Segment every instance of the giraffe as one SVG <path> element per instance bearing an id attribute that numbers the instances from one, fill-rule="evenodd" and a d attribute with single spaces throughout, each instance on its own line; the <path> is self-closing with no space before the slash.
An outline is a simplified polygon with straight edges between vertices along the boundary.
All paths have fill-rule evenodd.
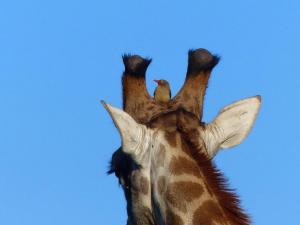
<path id="1" fill-rule="evenodd" d="M 123 59 L 125 70 L 122 77 L 123 95 L 123 109 L 131 115 L 134 119 L 140 123 L 146 124 L 152 118 L 164 112 L 175 110 L 178 108 L 183 108 L 188 111 L 194 113 L 201 121 L 202 113 L 202 107 L 206 88 L 212 69 L 216 66 L 220 58 L 216 55 L 212 55 L 208 50 L 201 49 L 191 50 L 188 53 L 188 67 L 185 82 L 179 93 L 167 104 L 159 104 L 150 97 L 146 87 L 145 76 L 147 68 L 151 62 L 151 59 L 146 58 L 136 55 L 124 55 Z M 146 171 L 135 162 L 130 155 L 123 153 L 121 146 L 113 155 L 108 173 L 115 173 L 123 189 L 127 203 L 127 214 L 128 216 L 127 225 L 154 225 L 152 211 L 147 206 L 151 205 L 151 196 L 139 190 L 140 186 L 145 187 L 145 184 L 141 184 Z M 150 189 L 149 183 L 148 188 Z"/>
<path id="2" fill-rule="evenodd" d="M 139 96 L 132 97 L 127 91 L 134 88 L 134 81 L 126 85 L 126 80 L 134 79 L 133 77 L 127 76 L 126 67 L 126 58 L 124 59 L 125 65 L 125 73 L 123 77 L 123 95 L 124 111 L 103 102 L 104 106 L 110 114 L 121 135 L 122 143 L 122 152 L 121 159 L 129 161 L 131 166 L 129 176 L 121 179 L 125 193 L 129 215 L 128 224 L 224 224 L 249 224 L 249 218 L 239 207 L 237 196 L 228 190 L 222 174 L 215 168 L 212 159 L 219 149 L 232 147 L 240 143 L 248 134 L 256 117 L 260 104 L 260 97 L 258 96 L 238 101 L 224 108 L 213 122 L 206 124 L 201 122 L 203 101 L 208 79 L 211 71 L 217 62 L 216 58 L 210 58 L 209 62 L 203 64 L 203 60 L 207 59 L 207 52 L 197 50 L 189 53 L 189 65 L 185 84 L 177 96 L 166 106 L 158 106 L 149 101 L 142 100 L 142 104 L 125 103 L 131 98 L 138 102 Z M 145 89 L 140 75 L 134 77 L 138 81 L 136 87 Z M 143 113 L 143 109 L 149 109 L 149 104 L 151 108 L 150 116 Z M 129 189 L 125 189 L 128 181 L 134 185 Z M 141 59 L 134 56 L 129 58 L 135 61 Z M 150 62 L 143 60 L 144 65 L 148 66 Z M 142 96 L 142 91 L 133 93 Z M 139 71 L 146 72 L 139 67 Z"/>

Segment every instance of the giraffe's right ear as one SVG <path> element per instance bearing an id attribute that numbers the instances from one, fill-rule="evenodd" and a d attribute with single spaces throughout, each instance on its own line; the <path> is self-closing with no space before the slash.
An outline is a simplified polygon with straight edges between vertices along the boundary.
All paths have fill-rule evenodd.
<path id="1" fill-rule="evenodd" d="M 125 153 L 129 154 L 134 158 L 136 159 L 140 153 L 141 149 L 140 148 L 142 144 L 145 140 L 142 139 L 148 139 L 144 136 L 146 135 L 146 130 L 147 130 L 145 126 L 141 124 L 139 124 L 127 113 L 122 110 L 112 106 L 108 104 L 103 101 L 101 101 L 101 102 L 110 115 L 114 123 L 120 134 L 122 141 L 122 149 Z"/>
<path id="2" fill-rule="evenodd" d="M 205 125 L 203 137 L 209 156 L 213 157 L 217 152 L 221 148 L 228 148 L 233 147 L 241 143 L 246 137 L 250 131 L 254 123 L 260 107 L 261 101 L 261 97 L 259 96 L 243 99 L 227 106 L 223 108 L 213 122 Z"/>

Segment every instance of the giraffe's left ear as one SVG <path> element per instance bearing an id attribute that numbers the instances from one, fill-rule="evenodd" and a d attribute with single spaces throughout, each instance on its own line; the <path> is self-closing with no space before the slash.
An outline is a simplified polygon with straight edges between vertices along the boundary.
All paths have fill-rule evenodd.
<path id="1" fill-rule="evenodd" d="M 101 102 L 112 118 L 113 121 L 120 134 L 122 141 L 122 149 L 125 153 L 130 154 L 135 160 L 140 153 L 141 142 L 146 141 L 142 139 L 147 139 L 145 136 L 147 132 L 145 131 L 147 130 L 145 126 L 141 124 L 139 124 L 127 113 L 122 110 L 112 106 L 108 104 L 103 101 L 101 101 Z"/>
<path id="2" fill-rule="evenodd" d="M 213 122 L 205 125 L 203 137 L 209 155 L 212 157 L 217 153 L 218 149 L 223 148 L 229 148 L 237 145 L 241 143 L 246 137 L 250 131 L 254 123 L 260 107 L 261 103 L 261 96 L 256 96 L 254 97 L 248 98 L 238 101 L 223 108 Z"/>

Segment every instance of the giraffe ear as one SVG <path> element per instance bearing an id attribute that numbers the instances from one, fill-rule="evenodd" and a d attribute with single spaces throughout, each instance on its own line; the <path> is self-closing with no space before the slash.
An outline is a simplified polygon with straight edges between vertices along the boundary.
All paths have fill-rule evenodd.
<path id="1" fill-rule="evenodd" d="M 261 96 L 255 96 L 238 101 L 223 108 L 213 122 L 205 125 L 204 134 L 204 141 L 206 145 L 208 153 L 212 157 L 216 154 L 219 148 L 228 148 L 233 147 L 241 143 L 246 137 L 250 131 L 254 123 L 260 107 L 261 103 Z"/>
<path id="2" fill-rule="evenodd" d="M 101 102 L 110 115 L 114 123 L 120 134 L 122 141 L 122 150 L 126 153 L 130 154 L 134 156 L 138 154 L 138 149 L 143 138 L 144 132 L 146 128 L 142 125 L 137 123 L 130 115 L 122 110 L 112 106 L 108 104 L 103 101 L 101 101 Z"/>

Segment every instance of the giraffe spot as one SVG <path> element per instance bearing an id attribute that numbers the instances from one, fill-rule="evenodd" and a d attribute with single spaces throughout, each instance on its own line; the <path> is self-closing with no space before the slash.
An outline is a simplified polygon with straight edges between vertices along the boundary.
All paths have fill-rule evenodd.
<path id="1" fill-rule="evenodd" d="M 134 202 L 136 203 L 131 209 L 130 215 L 129 218 L 132 222 L 133 225 L 134 224 L 154 224 L 154 220 L 152 212 L 148 207 L 142 205 L 138 202 Z M 131 223 L 127 223 L 127 224 L 131 224 Z M 131 217 L 132 216 L 132 219 Z"/>
<path id="2" fill-rule="evenodd" d="M 165 146 L 161 144 L 160 144 L 158 153 L 157 154 L 157 159 L 156 163 L 157 167 L 164 167 L 165 158 L 166 150 Z"/>
<path id="3" fill-rule="evenodd" d="M 168 142 L 169 143 L 171 147 L 176 147 L 177 145 L 177 137 L 176 132 L 170 132 L 166 131 L 165 133 L 165 137 Z"/>
<path id="4" fill-rule="evenodd" d="M 142 176 L 141 175 L 140 182 L 140 187 L 141 193 L 144 193 L 142 194 L 147 195 L 149 190 L 149 182 L 147 178 Z"/>
<path id="5" fill-rule="evenodd" d="M 154 105 L 151 105 L 147 107 L 147 110 L 151 111 L 155 108 Z"/>
<path id="6" fill-rule="evenodd" d="M 137 108 L 135 109 L 139 112 L 144 112 L 144 104 L 145 103 L 141 102 L 136 106 Z"/>
<path id="7" fill-rule="evenodd" d="M 188 94 L 190 93 L 184 92 L 183 95 L 183 101 L 187 101 L 192 97 Z"/>
<path id="8" fill-rule="evenodd" d="M 163 195 L 165 191 L 166 185 L 166 181 L 164 176 L 161 176 L 158 178 L 157 185 L 158 194 Z"/>
<path id="9" fill-rule="evenodd" d="M 177 120 L 176 115 L 172 114 L 171 115 L 162 117 L 161 119 L 162 127 L 166 130 L 170 132 L 173 131 L 173 132 L 176 131 L 176 122 Z"/>
<path id="10" fill-rule="evenodd" d="M 179 215 L 177 215 L 169 209 L 167 209 L 166 214 L 166 225 L 184 225 L 184 223 L 182 219 Z"/>
<path id="11" fill-rule="evenodd" d="M 170 163 L 169 168 L 170 172 L 175 175 L 190 174 L 197 177 L 201 178 L 201 176 L 197 163 L 194 162 L 194 161 L 184 158 L 186 157 L 179 156 L 177 157 L 173 156 Z"/>
<path id="12" fill-rule="evenodd" d="M 203 193 L 203 187 L 199 184 L 194 182 L 190 182 L 180 181 L 182 182 L 178 182 L 172 183 L 167 187 L 166 196 L 167 201 L 172 205 L 181 211 L 186 212 L 187 210 L 187 203 L 188 203 L 195 199 L 200 197 Z"/>
<path id="13" fill-rule="evenodd" d="M 147 178 L 141 175 L 141 173 L 137 172 L 133 172 L 131 178 L 131 190 L 132 194 L 140 195 L 139 194 L 141 193 L 145 195 L 147 195 L 149 191 L 149 182 Z"/>
<path id="14" fill-rule="evenodd" d="M 211 201 L 206 201 L 194 212 L 193 219 L 193 225 L 203 224 L 208 225 L 213 225 L 215 221 L 216 222 L 224 222 L 224 217 L 222 220 L 222 213 L 220 209 L 218 207 L 215 202 Z"/>

